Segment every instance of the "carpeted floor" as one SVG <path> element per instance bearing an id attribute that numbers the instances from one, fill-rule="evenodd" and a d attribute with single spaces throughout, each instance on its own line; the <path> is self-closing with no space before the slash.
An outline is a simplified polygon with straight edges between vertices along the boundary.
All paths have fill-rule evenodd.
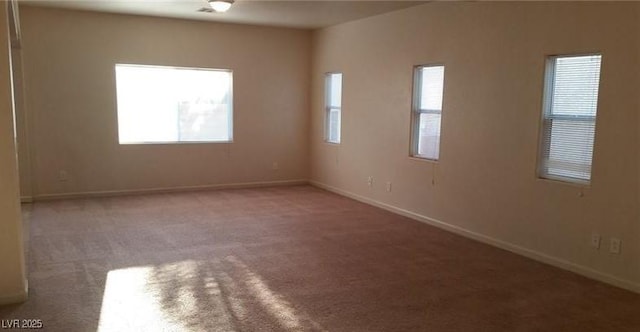
<path id="1" fill-rule="evenodd" d="M 30 224 L 29 262 L 30 300 L 24 304 L 0 307 L 0 318 L 42 319 L 46 331 L 440 331 L 640 331 L 640 296 L 566 272 L 309 186 L 297 186 L 42 202 L 24 208 Z"/>

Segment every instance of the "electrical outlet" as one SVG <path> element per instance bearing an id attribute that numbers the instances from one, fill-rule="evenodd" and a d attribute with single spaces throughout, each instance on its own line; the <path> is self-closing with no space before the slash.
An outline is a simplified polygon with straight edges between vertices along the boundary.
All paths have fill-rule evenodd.
<path id="1" fill-rule="evenodd" d="M 370 188 L 373 184 L 373 180 L 374 180 L 372 176 L 369 176 L 367 180 L 367 183 Z"/>
<path id="2" fill-rule="evenodd" d="M 610 241 L 610 245 L 609 252 L 613 254 L 619 254 L 621 249 L 621 240 L 616 238 L 611 238 Z"/>
<path id="3" fill-rule="evenodd" d="M 277 171 L 275 170 L 279 170 L 279 166 L 278 162 L 273 162 L 272 165 L 272 170 Z"/>
<path id="4" fill-rule="evenodd" d="M 386 190 L 387 192 L 391 192 L 392 188 L 392 182 L 387 182 L 386 185 Z"/>
<path id="5" fill-rule="evenodd" d="M 592 233 L 591 238 L 591 246 L 595 248 L 595 249 L 599 249 L 600 248 L 601 238 L 600 234 L 596 233 Z"/>
<path id="6" fill-rule="evenodd" d="M 59 181 L 64 182 L 68 181 L 69 179 L 69 175 L 67 171 L 62 170 L 60 171 L 59 172 L 58 177 Z"/>

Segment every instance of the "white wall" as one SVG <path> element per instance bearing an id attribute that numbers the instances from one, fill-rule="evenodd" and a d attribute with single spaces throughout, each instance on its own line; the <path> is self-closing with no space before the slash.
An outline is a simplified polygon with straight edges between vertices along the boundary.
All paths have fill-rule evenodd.
<path id="1" fill-rule="evenodd" d="M 32 185 L 31 180 L 30 147 L 28 137 L 28 119 L 24 104 L 25 98 L 24 93 L 22 65 L 22 50 L 19 48 L 12 48 L 11 52 L 13 80 L 15 115 L 17 137 L 19 174 L 20 190 L 20 194 L 23 200 L 28 201 L 32 199 Z"/>
<path id="2" fill-rule="evenodd" d="M 306 179 L 308 175 L 308 112 L 310 44 L 310 32 L 304 30 L 210 23 L 147 17 L 49 9 L 21 6 L 23 57 L 27 115 L 30 123 L 28 139 L 32 153 L 34 197 L 84 192 L 134 190 Z M 233 69 L 234 73 L 234 142 L 230 144 L 120 145 L 117 138 L 116 102 L 114 68 L 115 63 L 125 63 Z M 59 181 L 60 170 L 69 173 L 69 181 Z M 272 162 L 279 163 L 279 171 L 272 170 Z"/>
<path id="3" fill-rule="evenodd" d="M 435 219 L 468 232 L 547 258 L 566 267 L 573 263 L 578 271 L 640 291 L 640 227 L 638 212 L 638 79 L 638 5 L 631 3 L 432 3 L 320 30 L 314 33 L 312 83 L 311 180 L 339 190 Z M 540 121 L 545 55 L 600 51 L 603 55 L 600 97 L 592 181 L 591 186 L 584 187 L 535 178 Z M 440 162 L 431 162 L 408 158 L 413 65 L 445 63 L 445 89 Z M 323 143 L 323 74 L 330 71 L 343 71 L 342 145 Z M 619 256 L 607 253 L 609 237 L 622 238 L 623 248 Z M 602 234 L 604 243 L 599 251 L 588 246 L 592 230 Z M 392 192 L 385 192 L 386 181 L 393 182 Z M 367 176 L 374 176 L 373 187 L 367 187 Z"/>
<path id="4" fill-rule="evenodd" d="M 22 228 L 19 197 L 19 191 L 14 124 L 13 94 L 12 89 L 9 38 L 7 16 L 7 2 L 2 2 L 0 6 L 0 176 L 0 304 L 22 301 L 26 299 L 26 284 L 24 262 L 24 256 L 22 240 Z"/>

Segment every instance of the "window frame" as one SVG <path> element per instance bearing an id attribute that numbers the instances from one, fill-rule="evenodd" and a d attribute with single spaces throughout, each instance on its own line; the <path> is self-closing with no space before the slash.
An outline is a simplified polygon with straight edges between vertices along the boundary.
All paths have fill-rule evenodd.
<path id="1" fill-rule="evenodd" d="M 422 89 L 422 76 L 420 73 L 423 68 L 438 67 L 443 67 L 443 71 L 445 71 L 446 67 L 444 63 L 431 63 L 427 64 L 415 65 L 413 68 L 413 80 L 411 118 L 410 142 L 409 157 L 421 160 L 436 162 L 440 161 L 440 150 L 437 158 L 432 158 L 428 156 L 419 154 L 419 148 L 420 118 L 421 114 L 440 114 L 440 135 L 439 144 L 441 144 L 442 138 L 442 124 L 443 118 L 442 111 L 444 107 L 445 85 L 445 76 L 443 73 L 443 78 L 442 105 L 440 110 L 420 109 L 420 104 Z M 438 150 L 441 149 L 439 145 Z"/>
<path id="2" fill-rule="evenodd" d="M 324 141 L 325 143 L 338 145 L 341 144 L 342 134 L 341 136 L 342 120 L 342 115 L 343 89 L 344 91 L 343 76 L 344 76 L 342 72 L 333 71 L 331 72 L 326 72 L 324 75 Z M 340 106 L 335 106 L 331 105 L 330 101 L 331 97 L 331 77 L 336 74 L 340 75 L 341 86 L 340 97 Z M 330 115 L 333 110 L 337 110 L 339 115 L 338 137 L 337 141 L 332 141 L 330 138 L 330 132 L 331 128 Z"/>
<path id="3" fill-rule="evenodd" d="M 580 53 L 554 54 L 545 56 L 545 61 L 542 102 L 542 108 L 539 135 L 538 150 L 538 157 L 536 165 L 536 178 L 542 180 L 549 180 L 561 183 L 589 187 L 593 179 L 593 169 L 597 131 L 597 123 L 598 111 L 600 107 L 600 92 L 602 77 L 602 70 L 603 54 L 599 50 L 594 52 Z M 596 106 L 596 114 L 592 116 L 578 115 L 574 116 L 564 115 L 553 115 L 552 111 L 553 99 L 553 94 L 555 83 L 557 59 L 563 58 L 582 57 L 587 56 L 600 56 L 600 70 L 598 82 L 598 90 Z M 548 147 L 551 143 L 549 132 L 552 128 L 552 120 L 570 121 L 589 122 L 593 122 L 594 134 L 589 178 L 588 180 L 567 176 L 554 175 L 548 173 L 548 167 L 545 167 L 544 162 L 550 149 Z"/>
<path id="4" fill-rule="evenodd" d="M 234 71 L 232 69 L 197 67 L 193 67 L 169 65 L 158 65 L 123 63 L 115 63 L 114 66 L 115 97 L 116 111 L 116 138 L 119 146 L 148 145 L 170 145 L 193 144 L 229 144 L 234 142 Z M 130 142 L 120 142 L 120 131 L 117 89 L 117 70 L 118 66 L 130 67 L 157 68 L 183 70 L 192 70 L 207 71 L 226 72 L 230 74 L 229 97 L 228 134 L 229 132 L 228 139 L 224 140 L 195 141 L 172 141 Z"/>

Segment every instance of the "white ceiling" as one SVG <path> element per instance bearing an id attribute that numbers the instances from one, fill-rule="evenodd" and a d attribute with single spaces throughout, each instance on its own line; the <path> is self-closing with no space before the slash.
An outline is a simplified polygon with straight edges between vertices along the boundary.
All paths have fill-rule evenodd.
<path id="1" fill-rule="evenodd" d="M 364 1 L 290 0 L 286 1 L 266 0 L 237 0 L 227 13 L 207 13 L 197 12 L 200 8 L 208 6 L 206 0 L 18 0 L 24 5 L 50 7 L 70 9 L 154 16 L 236 23 L 278 26 L 301 28 L 319 28 L 367 17 L 426 3 L 428 1 Z"/>

